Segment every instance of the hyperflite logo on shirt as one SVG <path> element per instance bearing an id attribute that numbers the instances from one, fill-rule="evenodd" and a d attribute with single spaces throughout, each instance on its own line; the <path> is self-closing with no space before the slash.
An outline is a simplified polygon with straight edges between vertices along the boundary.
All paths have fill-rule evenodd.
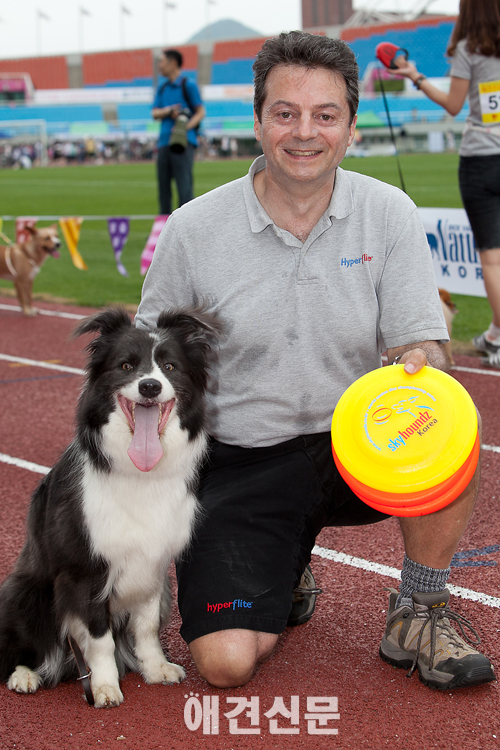
<path id="1" fill-rule="evenodd" d="M 363 255 L 357 258 L 353 259 L 341 258 L 340 265 L 350 268 L 356 265 L 362 265 L 367 262 L 370 262 L 373 258 L 373 256 L 370 256 L 365 253 Z"/>

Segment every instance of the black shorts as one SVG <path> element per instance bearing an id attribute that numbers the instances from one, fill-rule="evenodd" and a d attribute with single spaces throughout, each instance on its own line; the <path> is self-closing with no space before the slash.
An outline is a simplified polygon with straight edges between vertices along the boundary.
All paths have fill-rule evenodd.
<path id="1" fill-rule="evenodd" d="M 488 156 L 482 156 L 460 157 L 459 170 L 459 181 L 461 196 L 471 227 L 478 251 L 500 247 L 500 154 Z"/>
<path id="2" fill-rule="evenodd" d="M 182 620 L 181 635 L 188 642 L 214 631 L 236 628 L 279 634 L 285 629 L 292 603 L 292 593 L 310 559 L 316 536 L 324 526 L 360 525 L 374 523 L 388 517 L 366 505 L 355 496 L 337 471 L 332 455 L 330 433 L 302 436 L 272 447 L 250 449 L 227 445 L 213 441 L 210 455 L 201 478 L 199 496 L 203 512 L 191 546 L 177 563 L 178 599 Z"/>

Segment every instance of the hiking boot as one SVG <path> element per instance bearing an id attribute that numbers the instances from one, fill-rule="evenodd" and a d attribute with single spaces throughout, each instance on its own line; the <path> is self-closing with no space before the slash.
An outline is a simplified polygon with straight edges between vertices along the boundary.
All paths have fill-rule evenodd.
<path id="1" fill-rule="evenodd" d="M 475 646 L 481 643 L 476 631 L 465 617 L 448 609 L 449 593 L 448 589 L 435 593 L 412 593 L 413 607 L 403 606 L 395 609 L 398 592 L 390 587 L 389 605 L 386 630 L 380 646 L 380 656 L 391 665 L 409 670 L 408 678 L 417 667 L 420 680 L 431 688 L 448 689 L 478 685 L 495 680 L 493 667 L 488 659 L 465 642 L 450 625 L 450 620 L 457 623 L 464 638 Z M 475 641 L 470 640 L 464 630 L 464 625 L 475 635 Z"/>
<path id="2" fill-rule="evenodd" d="M 310 620 L 314 612 L 317 595 L 322 593 L 322 589 L 317 588 L 315 582 L 310 566 L 307 565 L 300 580 L 298 587 L 294 589 L 294 594 L 291 611 L 287 623 L 288 626 L 295 626 L 303 624 Z"/>
<path id="3" fill-rule="evenodd" d="M 500 351 L 500 345 L 495 344 L 489 341 L 486 337 L 485 332 L 477 336 L 472 339 L 472 342 L 475 348 L 479 351 L 489 355 L 494 354 Z"/>

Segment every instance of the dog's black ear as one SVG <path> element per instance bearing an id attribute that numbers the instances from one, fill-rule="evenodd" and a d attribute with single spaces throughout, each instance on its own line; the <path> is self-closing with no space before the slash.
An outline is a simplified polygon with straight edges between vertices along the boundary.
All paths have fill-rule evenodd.
<path id="1" fill-rule="evenodd" d="M 197 307 L 170 309 L 164 310 L 160 315 L 157 322 L 157 328 L 162 329 L 177 329 L 181 334 L 186 342 L 191 343 L 198 342 L 206 344 L 208 346 L 222 334 L 223 330 L 223 326 L 220 320 L 212 313 L 208 312 L 206 306 L 202 305 Z"/>
<path id="2" fill-rule="evenodd" d="M 132 324 L 130 317 L 124 308 L 120 307 L 115 307 L 104 310 L 84 320 L 78 325 L 73 333 L 73 337 L 78 337 L 86 333 L 97 332 L 103 335 L 114 333 L 123 328 L 130 328 Z"/>

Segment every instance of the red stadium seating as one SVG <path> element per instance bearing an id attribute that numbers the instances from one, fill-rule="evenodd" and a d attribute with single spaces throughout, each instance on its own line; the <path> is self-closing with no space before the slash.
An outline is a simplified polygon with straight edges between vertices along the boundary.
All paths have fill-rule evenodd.
<path id="1" fill-rule="evenodd" d="M 69 87 L 69 80 L 66 56 L 54 56 L 52 57 L 39 57 L 8 60 L 0 60 L 0 73 L 28 73 L 31 77 L 33 84 L 36 89 L 64 89 Z"/>
<path id="2" fill-rule="evenodd" d="M 226 62 L 231 59 L 242 59 L 255 57 L 261 48 L 267 37 L 263 38 L 218 42 L 214 46 L 212 60 L 215 63 L 221 63 Z"/>
<path id="3" fill-rule="evenodd" d="M 449 22 L 455 19 L 449 16 L 436 16 L 431 18 L 416 19 L 412 21 L 403 21 L 385 24 L 347 28 L 343 29 L 340 34 L 340 38 L 347 42 L 351 42 L 355 40 L 372 36 L 376 34 L 378 36 L 390 31 L 406 31 L 427 26 L 435 26 L 445 22 Z"/>
<path id="4" fill-rule="evenodd" d="M 131 82 L 139 78 L 151 78 L 154 73 L 154 58 L 152 49 L 134 50 L 84 54 L 82 62 L 83 86 L 95 86 L 104 85 L 110 82 Z M 184 55 L 184 69 L 196 70 L 198 63 L 198 49 L 196 45 L 191 45 L 184 47 L 175 47 Z"/>

